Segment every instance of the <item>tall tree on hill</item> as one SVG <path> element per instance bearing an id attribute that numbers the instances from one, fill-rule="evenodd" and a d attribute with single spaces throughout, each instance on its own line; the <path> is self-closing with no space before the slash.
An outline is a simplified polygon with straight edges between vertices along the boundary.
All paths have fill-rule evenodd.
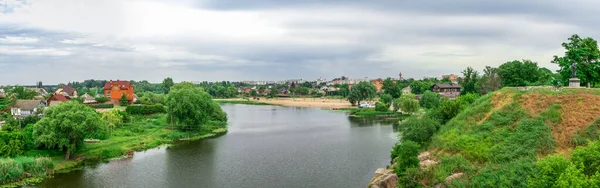
<path id="1" fill-rule="evenodd" d="M 356 105 L 360 101 L 373 99 L 376 95 L 377 91 L 377 88 L 369 82 L 359 82 L 359 83 L 353 86 L 349 93 L 348 98 L 349 101 L 352 105 Z"/>
<path id="2" fill-rule="evenodd" d="M 463 95 L 469 93 L 476 93 L 477 91 L 477 84 L 476 84 L 479 79 L 479 76 L 477 71 L 476 71 L 471 67 L 467 67 L 466 69 L 462 71 L 463 75 L 463 83 L 461 91 L 461 95 Z"/>
<path id="3" fill-rule="evenodd" d="M 401 96 L 402 92 L 401 93 L 402 88 L 394 81 L 390 78 L 388 77 L 383 81 L 383 85 L 382 88 L 385 94 L 389 94 L 390 95 L 394 98 L 398 98 Z"/>
<path id="4" fill-rule="evenodd" d="M 171 87 L 174 86 L 174 83 L 172 78 L 168 77 L 164 79 L 162 83 L 163 89 L 165 94 L 168 94 L 170 90 Z"/>
<path id="5" fill-rule="evenodd" d="M 513 61 L 507 62 L 499 66 L 497 71 L 502 81 L 502 85 L 510 87 L 534 85 L 538 83 L 540 76 L 540 72 L 537 63 L 529 60 L 518 61 L 517 59 Z"/>
<path id="6" fill-rule="evenodd" d="M 479 93 L 483 95 L 484 94 L 495 91 L 501 88 L 501 80 L 498 74 L 498 69 L 493 67 L 488 66 L 487 65 L 483 71 L 484 73 L 481 78 L 477 83 L 477 86 L 479 90 Z"/>
<path id="7" fill-rule="evenodd" d="M 570 41 L 562 44 L 566 51 L 563 57 L 554 56 L 552 63 L 558 64 L 560 68 L 559 72 L 563 78 L 563 83 L 568 83 L 568 81 L 572 76 L 572 70 L 571 65 L 575 63 L 577 70 L 577 77 L 589 87 L 594 86 L 598 82 L 600 82 L 600 51 L 596 40 L 588 37 L 583 39 L 576 34 L 567 39 Z"/>

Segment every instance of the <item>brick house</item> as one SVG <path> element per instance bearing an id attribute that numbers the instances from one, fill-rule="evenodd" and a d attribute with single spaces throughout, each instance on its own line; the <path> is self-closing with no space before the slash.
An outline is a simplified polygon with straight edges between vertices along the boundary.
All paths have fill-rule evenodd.
<path id="1" fill-rule="evenodd" d="M 129 102 L 129 103 L 133 103 L 134 97 L 134 86 L 131 82 L 127 81 L 122 81 L 118 80 L 114 81 L 111 80 L 104 85 L 104 96 L 106 96 L 113 104 L 117 104 L 118 105 L 123 94 L 125 95 Z"/>

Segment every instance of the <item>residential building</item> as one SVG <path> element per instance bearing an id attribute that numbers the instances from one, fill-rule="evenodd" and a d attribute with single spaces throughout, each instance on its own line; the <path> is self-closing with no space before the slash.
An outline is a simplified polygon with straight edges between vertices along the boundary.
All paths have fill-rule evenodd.
<path id="1" fill-rule="evenodd" d="M 95 98 L 95 97 L 92 96 L 86 93 L 87 94 L 85 94 L 81 96 L 83 99 L 83 103 L 86 104 L 96 104 L 98 103 Z"/>
<path id="2" fill-rule="evenodd" d="M 48 92 L 43 88 L 26 88 L 29 90 L 34 91 L 39 94 L 37 95 L 39 96 L 44 96 L 48 95 Z"/>
<path id="3" fill-rule="evenodd" d="M 58 94 L 54 93 L 51 97 L 46 100 L 46 105 L 50 107 L 61 103 L 64 102 L 68 101 L 68 100 L 64 95 L 60 94 Z"/>
<path id="4" fill-rule="evenodd" d="M 408 87 L 403 88 L 402 91 L 403 94 L 410 94 L 411 93 L 411 89 L 409 85 Z"/>
<path id="5" fill-rule="evenodd" d="M 46 102 L 43 100 L 17 100 L 11 109 L 11 115 L 16 118 L 24 118 L 33 115 L 38 109 L 43 110 L 46 106 Z"/>
<path id="6" fill-rule="evenodd" d="M 440 94 L 440 96 L 445 97 L 451 98 L 455 98 L 459 95 L 461 90 L 461 86 L 457 84 L 434 84 L 432 87 L 432 91 Z"/>
<path id="7" fill-rule="evenodd" d="M 129 102 L 129 103 L 133 103 L 134 95 L 134 86 L 131 82 L 127 81 L 123 81 L 117 80 L 115 81 L 111 80 L 105 84 L 104 87 L 104 95 L 114 104 L 119 104 L 121 98 L 124 94 Z"/>
<path id="8" fill-rule="evenodd" d="M 69 85 L 64 85 L 60 87 L 55 91 L 55 94 L 60 94 L 64 96 L 68 99 L 73 99 L 78 97 L 78 95 L 76 89 Z"/>

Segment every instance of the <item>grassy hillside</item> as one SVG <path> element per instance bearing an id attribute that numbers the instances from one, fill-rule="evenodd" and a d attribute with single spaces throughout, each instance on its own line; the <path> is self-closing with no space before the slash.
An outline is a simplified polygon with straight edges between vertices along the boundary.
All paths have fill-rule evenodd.
<path id="1" fill-rule="evenodd" d="M 600 176 L 600 142 L 591 142 L 598 139 L 600 123 L 600 90 L 580 89 L 565 89 L 561 91 L 553 91 L 549 89 L 533 89 L 526 92 L 511 88 L 506 88 L 497 92 L 482 96 L 469 106 L 465 108 L 455 117 L 440 127 L 423 149 L 431 153 L 432 158 L 437 164 L 427 168 L 413 168 L 402 172 L 399 183 L 400 187 L 423 186 L 431 186 L 442 184 L 451 187 L 570 187 L 579 185 L 586 187 L 600 186 L 597 180 Z M 446 182 L 449 175 L 463 173 L 462 177 Z"/>

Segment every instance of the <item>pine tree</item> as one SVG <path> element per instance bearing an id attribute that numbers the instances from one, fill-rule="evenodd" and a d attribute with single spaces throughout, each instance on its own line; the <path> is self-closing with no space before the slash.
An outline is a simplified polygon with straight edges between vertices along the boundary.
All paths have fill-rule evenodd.
<path id="1" fill-rule="evenodd" d="M 129 103 L 127 98 L 125 94 L 122 94 L 122 96 L 120 100 L 120 106 L 127 106 Z"/>

